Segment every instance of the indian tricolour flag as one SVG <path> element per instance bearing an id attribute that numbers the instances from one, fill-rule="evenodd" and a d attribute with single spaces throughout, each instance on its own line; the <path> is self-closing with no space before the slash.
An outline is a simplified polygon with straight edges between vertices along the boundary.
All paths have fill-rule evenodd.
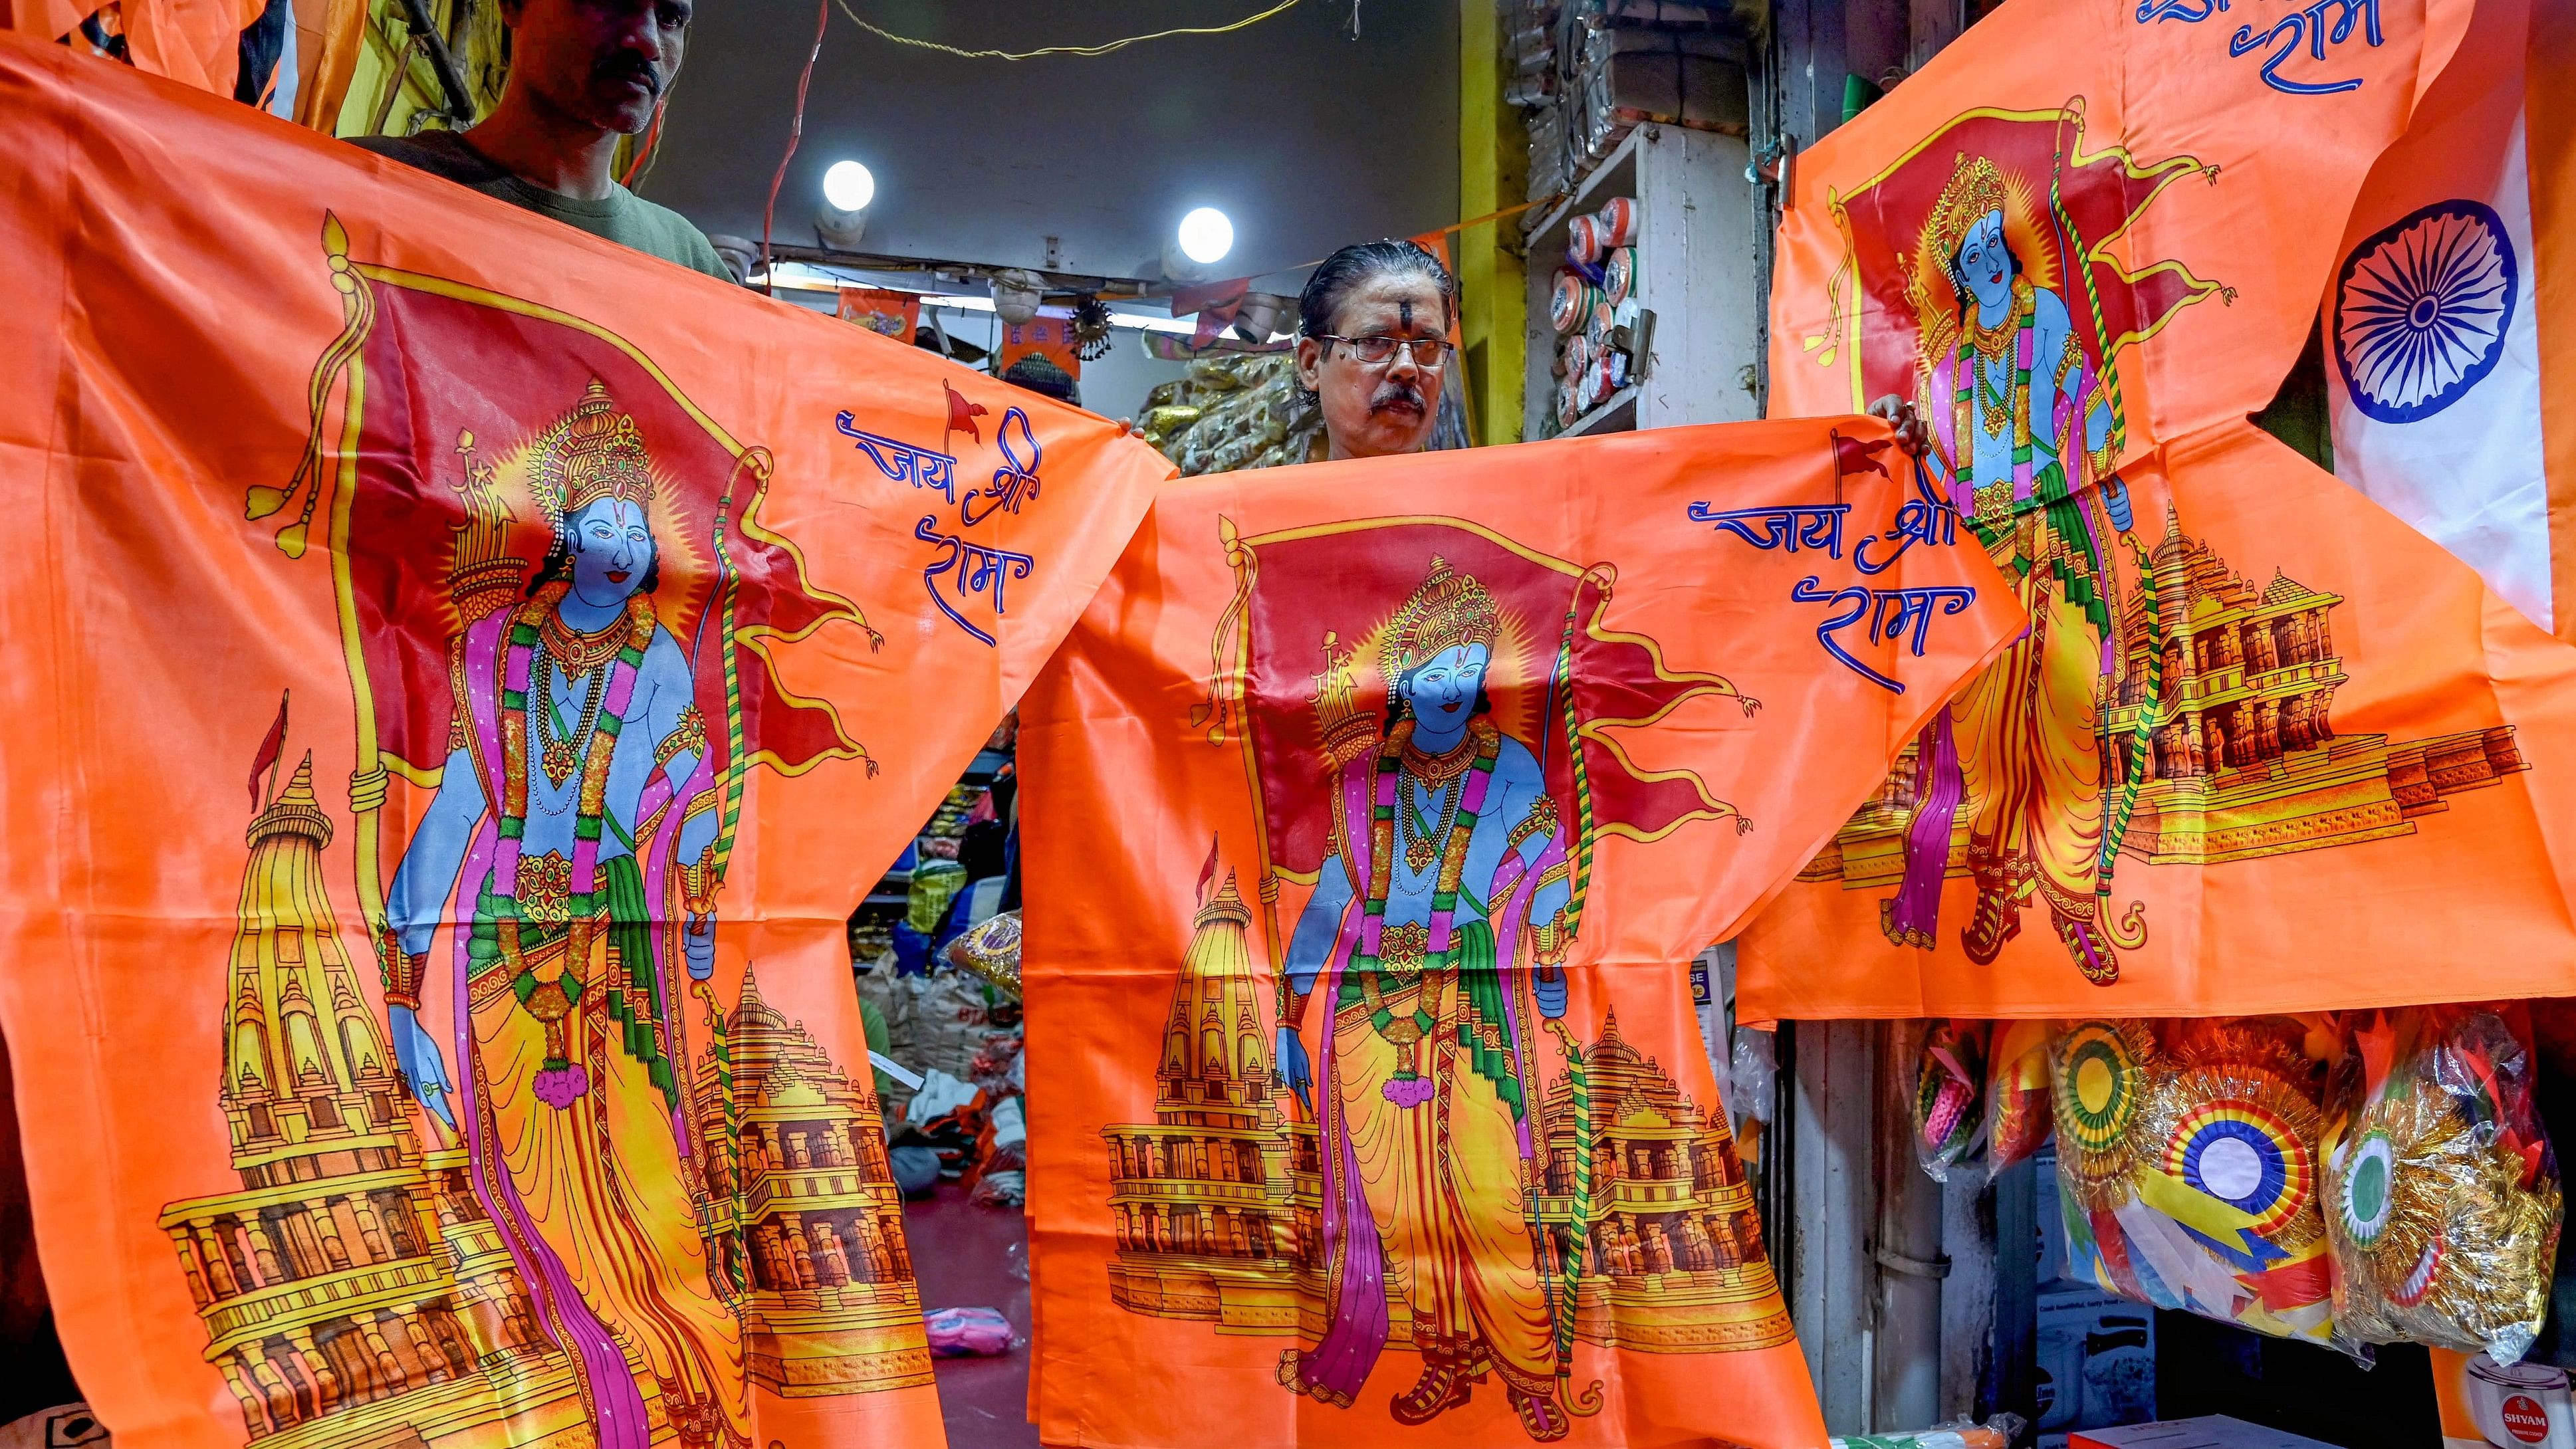
<path id="1" fill-rule="evenodd" d="M 2380 159 L 2354 208 L 2324 306 L 2335 472 L 2477 568 L 2495 592 L 2543 627 L 2576 641 L 2576 4 L 2565 0 L 2480 0 L 2457 52 L 2421 100 L 2408 133 Z"/>

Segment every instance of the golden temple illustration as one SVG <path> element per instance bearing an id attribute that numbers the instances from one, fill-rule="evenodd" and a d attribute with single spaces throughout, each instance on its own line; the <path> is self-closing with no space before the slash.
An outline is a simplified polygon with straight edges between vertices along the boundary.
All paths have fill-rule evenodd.
<path id="1" fill-rule="evenodd" d="M 585 1411 L 572 1367 L 540 1334 L 510 1254 L 468 1185 L 464 1146 L 424 1150 L 375 1010 L 358 991 L 323 875 L 322 854 L 334 831 L 313 793 L 310 754 L 251 825 L 230 964 L 221 1101 L 241 1190 L 172 1204 L 162 1215 L 211 1338 L 206 1353 L 240 1404 L 249 1440 L 303 1446 L 436 1444 L 442 1449 L 525 1444 L 580 1430 Z M 647 1409 L 661 1430 L 660 1401 L 647 1384 Z"/>
<path id="2" fill-rule="evenodd" d="M 321 863 L 334 827 L 315 799 L 310 755 L 252 822 L 229 966 L 220 1104 L 229 1126 L 240 1190 L 174 1203 L 161 1215 L 210 1336 L 205 1354 L 239 1402 L 248 1440 L 283 1449 L 482 1449 L 586 1442 L 585 1409 L 572 1365 L 539 1331 L 523 1280 L 469 1183 L 465 1147 L 425 1143 L 378 1017 L 352 973 Z M 736 1011 L 718 1019 L 691 1093 L 706 1182 L 699 1213 L 744 1330 L 748 1378 L 782 1395 L 840 1394 L 930 1383 L 931 1373 L 876 1106 L 805 1033 L 765 1003 L 747 972 Z M 677 1439 L 651 1375 L 638 1375 L 656 1445 Z"/>
<path id="3" fill-rule="evenodd" d="M 1794 1332 L 1766 1252 L 1753 1197 L 1723 1113 L 1704 1111 L 1655 1062 L 1621 1037 L 1614 1011 L 1606 1017 L 1601 1037 L 1580 1053 L 1594 1123 L 1591 1195 L 1586 1213 L 1589 1272 L 1576 1283 L 1576 1335 L 1589 1342 L 1648 1352 L 1690 1353 L 1754 1349 L 1788 1343 Z M 1546 1091 L 1547 1157 L 1538 1212 L 1559 1259 L 1578 1204 L 1574 1191 L 1577 1149 L 1572 1077 L 1560 1075 Z"/>
<path id="4" fill-rule="evenodd" d="M 752 1381 L 790 1397 L 852 1393 L 930 1384 L 933 1370 L 921 1333 L 919 1296 L 901 1229 L 901 1192 L 891 1177 L 881 1119 L 871 1091 L 838 1069 L 809 1033 L 767 1004 L 748 969 L 730 1020 L 708 1013 L 714 1039 L 703 1057 L 691 1092 L 703 1173 L 713 1200 L 703 1207 L 715 1261 L 739 1291 Z"/>
<path id="5" fill-rule="evenodd" d="M 2331 724 L 2331 700 L 2348 678 L 2334 649 L 2329 612 L 2343 598 L 2301 584 L 2278 571 L 2260 587 L 2183 530 L 2170 507 L 2163 536 L 2150 555 L 2157 616 L 2151 628 L 2141 590 L 2124 598 L 2119 633 L 2124 659 L 2121 688 L 2103 712 L 2113 784 L 2126 784 L 2126 739 L 2139 723 L 2154 637 L 2164 639 L 2156 725 L 2122 854 L 2153 864 L 2221 863 L 2412 835 L 2417 818 L 2445 811 L 2449 795 L 2490 786 L 2527 767 L 2508 725 L 2395 743 L 2386 735 L 2338 735 Z M 1914 749 L 1908 746 L 1880 791 L 1798 877 L 1803 881 L 1839 880 L 1850 890 L 1891 885 L 1903 875 L 1903 832 L 1913 812 Z M 1967 875 L 1967 811 L 1955 828 L 1950 875 Z"/>
<path id="6" fill-rule="evenodd" d="M 1116 1251 L 1111 1267 L 1112 1301 L 1136 1313 L 1212 1321 L 1219 1333 L 1320 1336 L 1325 1325 L 1317 1126 L 1284 1109 L 1271 1070 L 1268 1031 L 1246 937 L 1251 915 L 1230 876 L 1198 912 L 1172 997 L 1157 1075 L 1155 1122 L 1108 1125 Z M 1792 1333 L 1724 1117 L 1693 1104 L 1658 1065 L 1620 1037 L 1614 1015 L 1581 1059 L 1593 1117 L 1590 1200 L 1578 1203 L 1572 1078 L 1560 1074 L 1544 1093 L 1545 1152 L 1537 1213 L 1558 1260 L 1579 1205 L 1587 1224 L 1589 1265 L 1576 1290 L 1578 1336 L 1589 1342 L 1651 1352 L 1703 1352 L 1787 1343 Z M 1409 1343 L 1408 1307 L 1392 1300 L 1393 1343 Z"/>

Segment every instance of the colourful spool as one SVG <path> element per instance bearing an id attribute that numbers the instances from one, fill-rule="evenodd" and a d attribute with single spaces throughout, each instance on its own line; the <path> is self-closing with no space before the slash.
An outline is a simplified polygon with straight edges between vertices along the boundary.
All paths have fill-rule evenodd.
<path id="1" fill-rule="evenodd" d="M 1594 366 L 1597 375 L 1595 402 L 1605 400 L 1626 381 L 1626 360 L 1624 354 L 1605 348 L 1597 351 Z"/>
<path id="2" fill-rule="evenodd" d="M 1606 249 L 1602 229 L 1594 216 L 1578 215 L 1569 222 L 1568 254 L 1575 260 L 1585 264 L 1599 263 Z"/>
<path id="3" fill-rule="evenodd" d="M 1633 247 L 1622 246 L 1611 251 L 1604 262 L 1604 296 L 1614 306 L 1628 301 L 1634 291 L 1635 256 Z"/>
<path id="4" fill-rule="evenodd" d="M 1588 325 L 1595 304 L 1603 297 L 1600 289 L 1589 284 L 1573 272 L 1560 270 L 1555 277 L 1550 303 L 1550 323 L 1559 334 L 1574 333 Z"/>
<path id="5" fill-rule="evenodd" d="M 1617 324 L 1616 308 L 1604 297 L 1596 294 L 1584 325 L 1584 331 L 1598 350 L 1609 343 L 1613 329 Z"/>
<path id="6" fill-rule="evenodd" d="M 1605 250 L 1632 245 L 1637 238 L 1638 212 L 1637 204 L 1632 198 L 1620 197 L 1609 200 L 1596 215 L 1595 221 Z"/>

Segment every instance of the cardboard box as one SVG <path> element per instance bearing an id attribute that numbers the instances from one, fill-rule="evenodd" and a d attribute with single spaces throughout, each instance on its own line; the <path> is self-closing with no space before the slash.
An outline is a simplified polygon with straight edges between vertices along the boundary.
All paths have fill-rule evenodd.
<path id="1" fill-rule="evenodd" d="M 2507 1367 L 2497 1365 L 2489 1356 L 2435 1348 L 2429 1351 L 2446 1449 L 2576 1449 L 2576 1403 L 2571 1403 L 2570 1375 L 2563 1369 L 2527 1362 Z"/>
<path id="2" fill-rule="evenodd" d="M 2056 1449 L 2072 1432 L 2150 1420 L 2155 1412 L 2154 1309 L 2095 1289 L 2047 1289 L 2038 1295 L 2036 1348 L 2039 1406 L 2037 1429 L 2043 1449 Z"/>
<path id="3" fill-rule="evenodd" d="M 2070 1437 L 2069 1449 L 2336 1449 L 2320 1441 L 2221 1415 L 2152 1422 L 2078 1432 Z"/>

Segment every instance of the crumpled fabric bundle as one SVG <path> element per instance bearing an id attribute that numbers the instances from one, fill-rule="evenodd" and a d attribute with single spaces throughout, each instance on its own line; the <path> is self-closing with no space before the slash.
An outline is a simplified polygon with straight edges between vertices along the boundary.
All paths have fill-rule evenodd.
<path id="1" fill-rule="evenodd" d="M 1930 1023 L 1914 1069 L 1914 1088 L 1911 1099 L 1914 1146 L 1919 1164 L 1933 1180 L 1947 1182 L 1950 1171 L 1971 1159 L 1978 1150 L 1985 1125 L 1985 1054 L 1990 1027 L 1986 1023 L 1942 1020 Z"/>
<path id="2" fill-rule="evenodd" d="M 2080 1022 L 2054 1039 L 2051 1056 L 2061 1201 L 2068 1246 L 2068 1275 L 2137 1301 L 2191 1312 L 2272 1335 L 2331 1344 L 2335 1339 L 2330 1263 L 2319 1186 L 2329 1077 L 2341 1047 L 2330 1021 L 2255 1016 L 2241 1019 L 2099 1020 Z"/>
<path id="3" fill-rule="evenodd" d="M 935 1309 L 923 1316 L 931 1353 L 934 1357 L 991 1356 L 1007 1353 L 1016 1343 L 1010 1321 L 999 1311 L 985 1306 Z"/>
<path id="4" fill-rule="evenodd" d="M 2533 1102 L 2534 1061 L 2527 1014 L 2521 1006 L 2416 1008 L 2381 1012 L 2354 1033 L 2361 1070 L 2350 1118 L 2329 1146 L 2325 1219 L 2336 1264 L 2335 1311 L 2342 1333 L 2367 1343 L 2414 1341 L 2467 1352 L 2483 1350 L 2499 1364 L 2513 1364 L 2529 1349 L 2544 1322 L 2562 1217 L 2561 1175 Z"/>

